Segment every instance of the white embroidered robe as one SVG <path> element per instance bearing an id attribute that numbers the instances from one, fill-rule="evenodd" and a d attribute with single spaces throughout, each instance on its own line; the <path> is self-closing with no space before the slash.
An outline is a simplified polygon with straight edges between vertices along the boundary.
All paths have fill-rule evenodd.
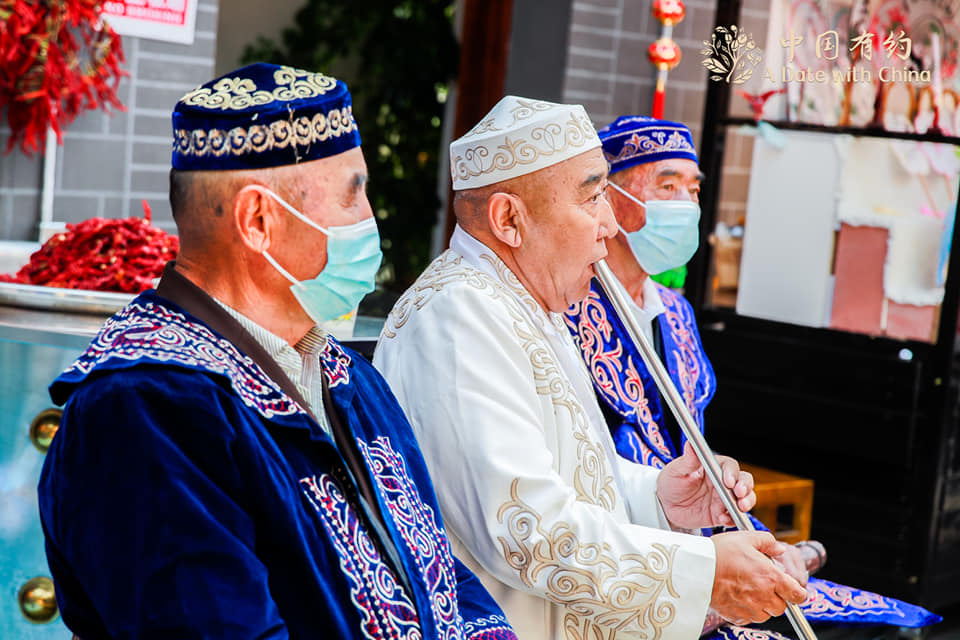
<path id="1" fill-rule="evenodd" d="M 447 252 L 438 257 L 400 299 L 385 324 L 374 358 L 410 419 L 429 468 L 455 554 L 474 570 L 505 612 L 521 640 L 697 639 L 710 601 L 715 565 L 714 547 L 708 539 L 670 531 L 655 495 L 657 470 L 618 458 L 593 393 L 590 378 L 559 314 L 546 314 L 492 251 L 458 227 Z"/>

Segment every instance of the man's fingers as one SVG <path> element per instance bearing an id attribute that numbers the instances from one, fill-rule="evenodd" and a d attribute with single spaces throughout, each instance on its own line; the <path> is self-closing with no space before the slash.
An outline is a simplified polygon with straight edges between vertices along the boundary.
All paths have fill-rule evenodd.
<path id="1" fill-rule="evenodd" d="M 781 577 L 775 590 L 777 595 L 781 598 L 789 602 L 796 604 L 802 604 L 807 598 L 807 591 L 797 580 L 785 572 L 781 570 Z"/>
<path id="2" fill-rule="evenodd" d="M 772 557 L 783 554 L 782 545 L 771 533 L 764 531 L 755 531 L 753 537 L 753 545 L 757 550 L 766 555 Z"/>

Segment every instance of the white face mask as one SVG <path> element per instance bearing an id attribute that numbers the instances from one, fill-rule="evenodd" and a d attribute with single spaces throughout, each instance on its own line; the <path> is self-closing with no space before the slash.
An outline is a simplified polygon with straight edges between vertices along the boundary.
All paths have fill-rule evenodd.
<path id="1" fill-rule="evenodd" d="M 621 187 L 613 182 L 607 183 L 630 200 L 646 209 L 646 222 L 640 230 L 629 232 L 619 228 L 625 234 L 634 257 L 648 274 L 656 275 L 685 264 L 696 252 L 699 242 L 698 228 L 700 215 L 699 205 L 691 200 L 649 200 L 644 203 Z"/>
<path id="2" fill-rule="evenodd" d="M 322 272 L 311 280 L 299 281 L 283 268 L 265 250 L 263 255 L 274 268 L 292 283 L 291 290 L 305 312 L 318 324 L 333 320 L 353 311 L 367 293 L 375 290 L 375 277 L 382 260 L 379 235 L 375 219 L 371 217 L 353 224 L 325 228 L 315 223 L 276 194 L 266 188 L 267 193 L 293 215 L 308 225 L 328 236 L 327 247 L 327 262 Z"/>

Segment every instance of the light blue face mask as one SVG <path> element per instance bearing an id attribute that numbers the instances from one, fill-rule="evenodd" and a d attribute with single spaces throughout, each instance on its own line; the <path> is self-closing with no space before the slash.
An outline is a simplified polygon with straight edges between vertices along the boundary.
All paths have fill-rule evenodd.
<path id="1" fill-rule="evenodd" d="M 263 255 L 274 268 L 292 283 L 291 290 L 305 312 L 318 324 L 338 318 L 355 310 L 364 296 L 375 289 L 375 277 L 382 260 L 379 234 L 375 220 L 372 216 L 355 224 L 323 228 L 267 188 L 267 193 L 293 215 L 305 223 L 328 236 L 327 247 L 327 262 L 323 270 L 314 279 L 299 281 L 283 268 L 265 250 Z"/>
<path id="2" fill-rule="evenodd" d="M 700 211 L 698 203 L 688 200 L 649 200 L 644 203 L 615 183 L 609 181 L 608 184 L 632 201 L 646 209 L 646 220 L 644 226 L 637 231 L 629 232 L 620 227 L 625 236 L 636 260 L 648 274 L 656 275 L 685 264 L 696 252 L 699 242 L 698 230 Z"/>

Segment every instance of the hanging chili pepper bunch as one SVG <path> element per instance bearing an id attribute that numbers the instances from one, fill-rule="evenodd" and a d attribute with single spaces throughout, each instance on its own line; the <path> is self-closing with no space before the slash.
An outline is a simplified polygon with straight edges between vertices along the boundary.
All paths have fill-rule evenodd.
<path id="1" fill-rule="evenodd" d="M 12 134 L 6 152 L 18 144 L 26 154 L 40 150 L 50 126 L 61 140 L 62 128 L 71 122 L 84 110 L 110 106 L 123 110 L 116 93 L 120 78 L 128 74 L 118 66 L 124 60 L 120 37 L 100 17 L 103 0 L 0 0 L 0 108 L 4 111 Z"/>
<path id="2" fill-rule="evenodd" d="M 166 262 L 175 258 L 179 248 L 179 238 L 151 225 L 149 208 L 144 201 L 145 218 L 112 219 L 92 218 L 76 224 L 68 224 L 66 232 L 53 236 L 37 251 L 32 254 L 28 263 L 13 276 L 0 274 L 0 282 L 5 282 L 77 289 L 138 293 L 152 286 L 153 280 L 160 276 Z"/>

